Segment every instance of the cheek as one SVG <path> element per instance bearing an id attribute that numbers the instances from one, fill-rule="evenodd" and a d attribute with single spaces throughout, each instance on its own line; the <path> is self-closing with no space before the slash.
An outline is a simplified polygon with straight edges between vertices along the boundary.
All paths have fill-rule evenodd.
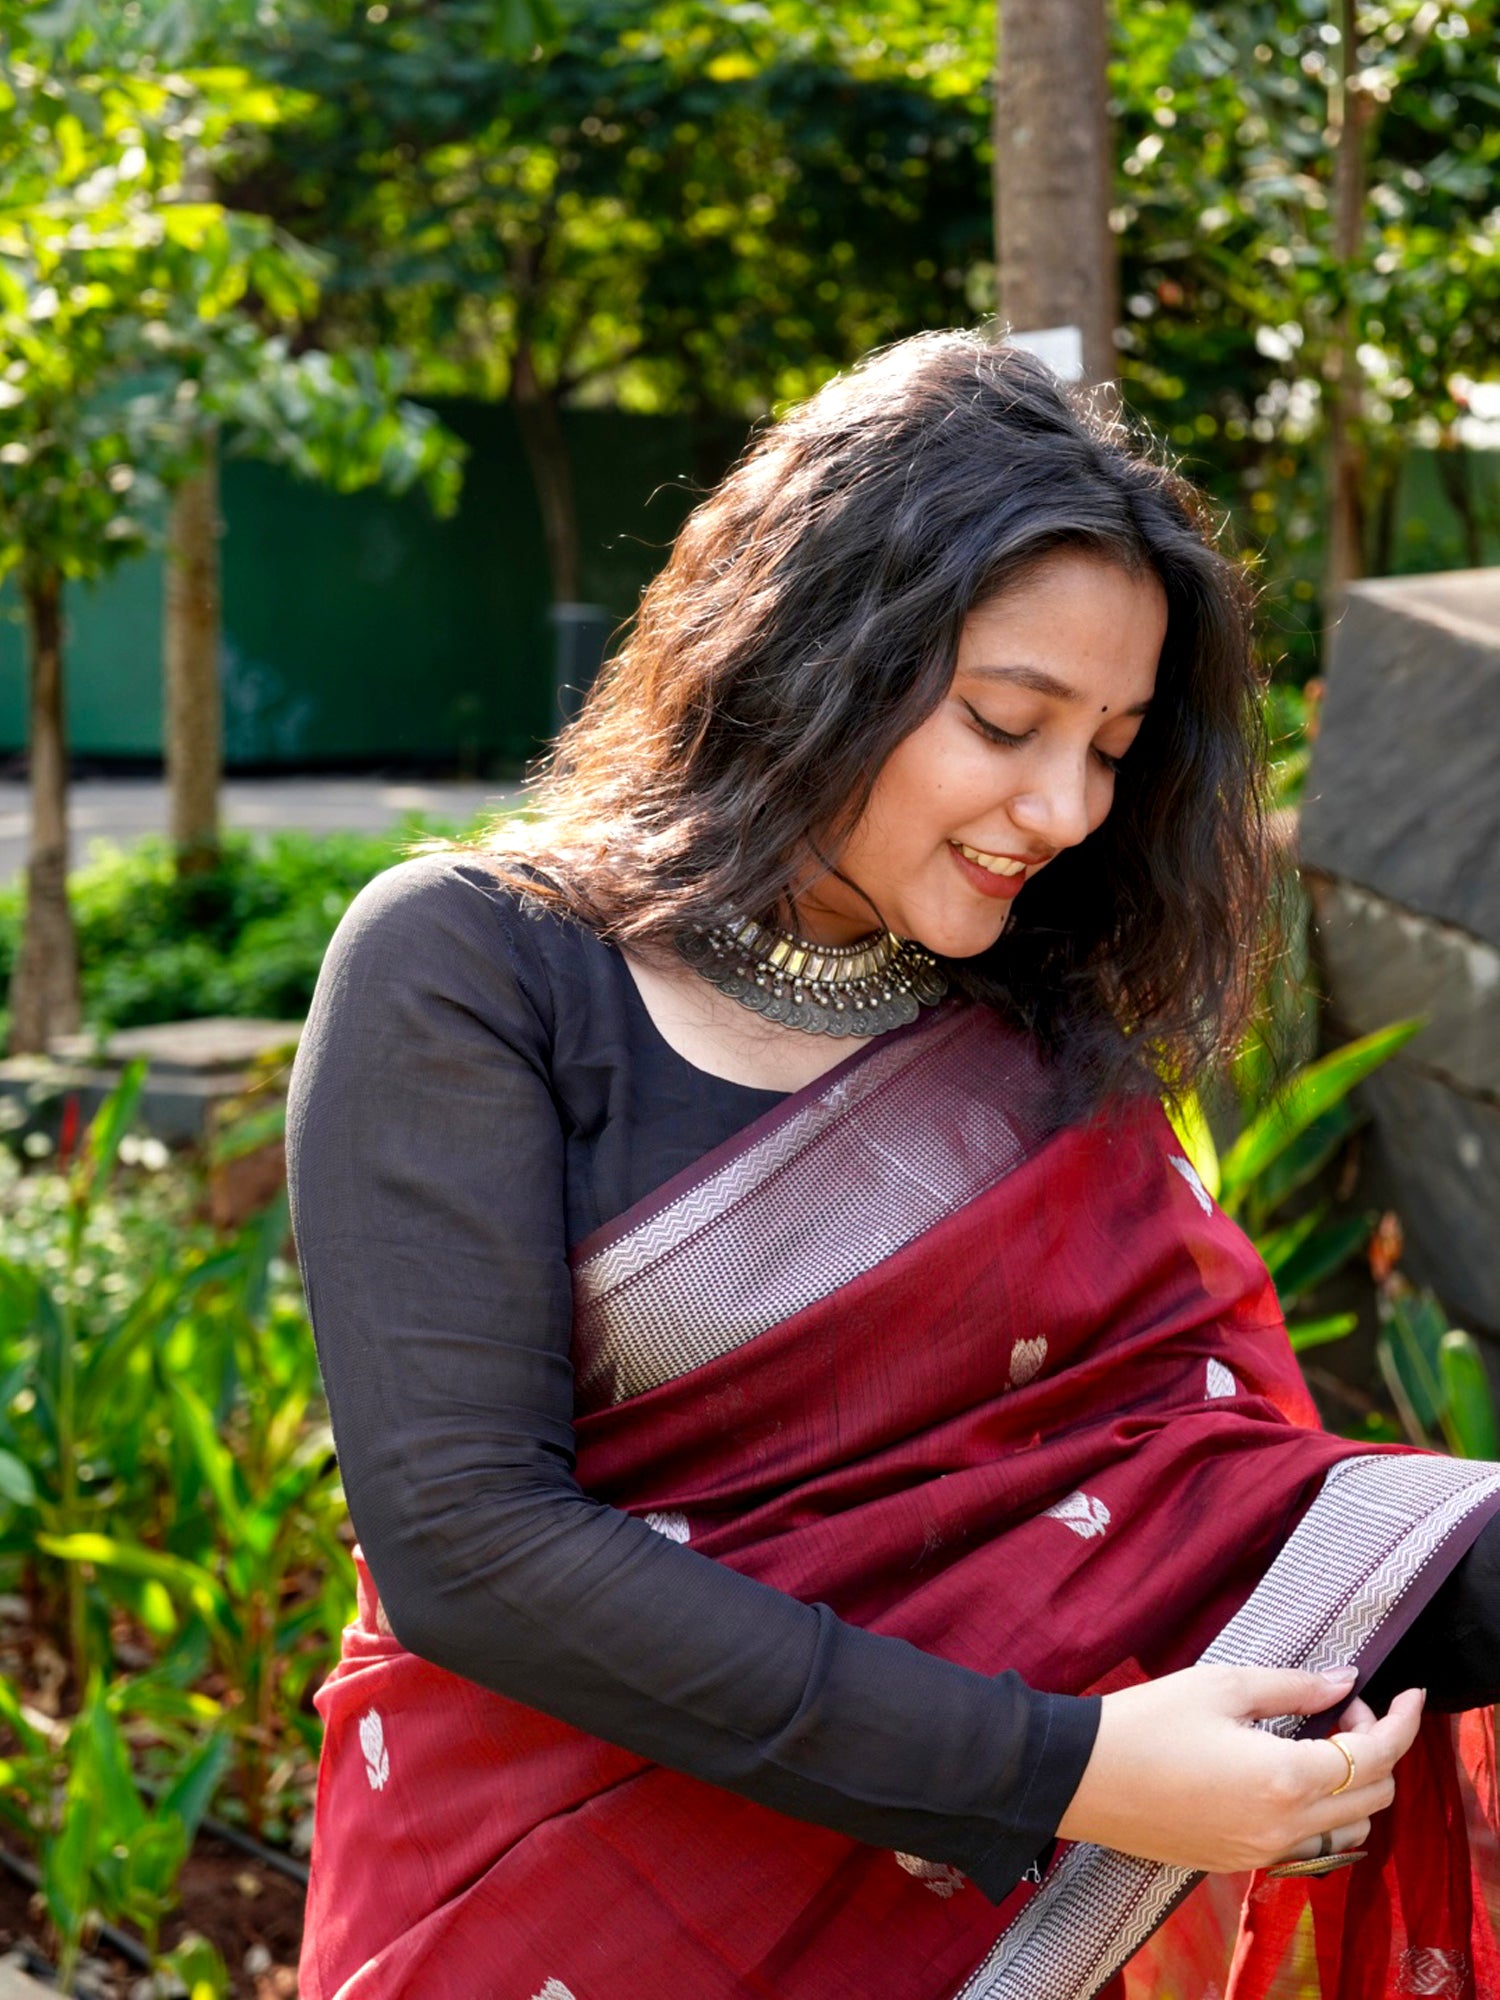
<path id="1" fill-rule="evenodd" d="M 1097 774 L 1089 779 L 1087 811 L 1089 832 L 1096 830 L 1108 816 L 1113 804 L 1117 780 L 1115 774 L 1102 767 L 1097 767 Z"/>
<path id="2" fill-rule="evenodd" d="M 967 772 L 963 746 L 952 743 L 949 732 L 931 718 L 897 746 L 885 763 L 871 798 L 869 818 L 887 835 L 904 843 L 924 839 L 935 821 L 951 813 L 952 803 L 972 781 Z"/>

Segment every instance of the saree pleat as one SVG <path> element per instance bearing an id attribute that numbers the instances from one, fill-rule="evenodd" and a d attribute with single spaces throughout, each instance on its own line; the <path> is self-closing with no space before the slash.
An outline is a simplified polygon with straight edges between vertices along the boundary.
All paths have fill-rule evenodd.
<path id="1" fill-rule="evenodd" d="M 584 1490 L 748 1575 L 985 1674 L 1014 1667 L 1035 1686 L 1067 1694 L 1108 1690 L 1206 1658 L 1272 1665 L 1376 1664 L 1500 1503 L 1500 1469 L 1358 1447 L 1318 1431 L 1265 1271 L 1243 1234 L 1213 1206 L 1159 1110 L 1146 1104 L 1063 1125 L 1043 1066 L 985 1010 L 951 1006 L 843 1064 L 580 1247 L 575 1257 L 578 1478 Z M 1477 1893 L 1450 1725 L 1431 1718 L 1371 1860 L 1330 1881 L 1226 1884 L 1080 1845 L 996 1909 L 952 1867 L 873 1849 L 642 1760 L 416 1659 L 391 1635 L 362 1562 L 359 1615 L 317 1704 L 326 1726 L 302 1983 L 303 1999 L 691 2000 L 1091 2000 L 1094 1995 L 1344 1995 L 1482 1990 L 1495 1949 L 1484 1893 Z"/>

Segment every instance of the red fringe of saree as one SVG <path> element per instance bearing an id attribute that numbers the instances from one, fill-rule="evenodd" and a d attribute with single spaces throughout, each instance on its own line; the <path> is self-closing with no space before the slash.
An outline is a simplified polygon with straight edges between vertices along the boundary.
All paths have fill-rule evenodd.
<path id="1" fill-rule="evenodd" d="M 1053 1130 L 1046 1076 L 986 1010 L 952 1004 L 855 1055 L 582 1246 L 574 1262 L 581 1486 L 759 1580 L 986 1673 L 1012 1667 L 1050 1691 L 1107 1690 L 1211 1656 L 1292 1665 L 1378 1660 L 1500 1502 L 1500 1469 L 1363 1449 L 1318 1431 L 1265 1271 L 1243 1234 L 1211 1204 L 1154 1105 Z M 1465 1822 L 1466 1792 L 1445 1718 L 1429 1718 L 1367 1862 L 1318 1881 L 1195 1879 L 1088 1847 L 1060 1848 L 1045 1879 L 995 1908 L 953 1869 L 866 1847 L 642 1760 L 422 1661 L 393 1638 L 361 1561 L 358 1614 L 317 1705 L 326 1724 L 300 1993 L 319 2000 L 1085 2000 L 1091 1994 L 1265 2000 L 1274 1995 L 1500 1994 L 1500 1961 Z M 1468 1746 L 1492 1816 L 1494 1763 L 1480 1718 L 1465 1718 Z"/>

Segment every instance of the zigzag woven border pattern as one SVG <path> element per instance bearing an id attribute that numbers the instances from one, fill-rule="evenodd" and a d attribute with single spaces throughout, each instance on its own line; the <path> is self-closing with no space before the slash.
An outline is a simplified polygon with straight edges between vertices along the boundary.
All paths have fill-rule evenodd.
<path id="1" fill-rule="evenodd" d="M 1321 1491 L 1247 1603 L 1203 1653 L 1203 1662 L 1317 1669 L 1354 1660 L 1475 1508 L 1500 1492 L 1500 1465 L 1424 1456 L 1347 1458 L 1329 1472 Z M 1199 1876 L 1083 1843 L 1067 1849 L 1036 1892 L 954 2000 L 1090 2000 L 1151 1936 Z M 1261 1726 L 1290 1735 L 1300 1719 L 1281 1716 Z"/>
<path id="2" fill-rule="evenodd" d="M 1028 1049 L 984 1010 L 970 1007 L 921 1034 L 880 1049 L 771 1131 L 619 1239 L 586 1258 L 574 1272 L 574 1357 L 580 1408 L 618 1403 L 718 1359 L 860 1276 L 1024 1162 L 1046 1131 L 1042 1110 L 1047 1092 Z"/>

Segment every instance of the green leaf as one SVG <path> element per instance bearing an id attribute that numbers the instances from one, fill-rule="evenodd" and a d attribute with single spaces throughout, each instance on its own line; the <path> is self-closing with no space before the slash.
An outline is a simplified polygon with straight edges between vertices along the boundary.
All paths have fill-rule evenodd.
<path id="1" fill-rule="evenodd" d="M 1327 1203 L 1290 1222 L 1276 1227 L 1254 1236 L 1254 1245 L 1274 1280 L 1282 1266 L 1320 1226 L 1327 1214 Z"/>
<path id="2" fill-rule="evenodd" d="M 82 1731 L 80 1768 L 87 1771 L 87 1781 L 95 1788 L 105 1815 L 104 1835 L 112 1841 L 128 1841 L 145 1824 L 146 1814 L 136 1787 L 125 1743 L 104 1694 L 102 1682 L 96 1682 L 94 1690 L 73 1726 L 68 1743 L 70 1761 L 75 1755 L 75 1741 Z"/>
<path id="3" fill-rule="evenodd" d="M 1385 1062 L 1418 1033 L 1423 1022 L 1414 1020 L 1396 1024 L 1350 1043 L 1300 1070 L 1239 1136 L 1223 1158 L 1221 1203 L 1232 1213 L 1244 1201 L 1257 1179 L 1317 1120 L 1342 1101 L 1361 1080 Z"/>
<path id="4" fill-rule="evenodd" d="M 63 1942 L 63 1963 L 75 1955 L 88 1917 L 91 1885 L 103 1818 L 102 1804 L 89 1788 L 70 1783 L 65 1796 L 58 1836 L 46 1845 L 41 1873 L 42 1891 L 50 1918 Z"/>
<path id="5" fill-rule="evenodd" d="M 28 1466 L 11 1452 L 0 1449 L 0 1496 L 19 1507 L 29 1508 L 35 1505 L 37 1496 L 34 1480 Z"/>
<path id="6" fill-rule="evenodd" d="M 158 1812 L 173 1815 L 181 1821 L 190 1842 L 210 1806 L 231 1754 L 232 1744 L 226 1733 L 216 1731 L 178 1772 L 169 1788 L 158 1800 Z"/>
<path id="7" fill-rule="evenodd" d="M 1439 1368 L 1446 1399 L 1444 1429 L 1456 1455 L 1467 1459 L 1500 1460 L 1500 1428 L 1497 1423 L 1493 1393 L 1482 1356 L 1472 1336 L 1460 1329 L 1451 1329 L 1443 1335 L 1439 1348 Z"/>
<path id="8" fill-rule="evenodd" d="M 156 1579 L 188 1603 L 209 1624 L 222 1630 L 230 1620 L 231 1608 L 224 1592 L 210 1572 L 184 1558 L 127 1543 L 92 1531 L 67 1534 L 42 1534 L 37 1537 L 38 1548 L 62 1560 L 84 1562 L 119 1570 L 129 1575 Z"/>
<path id="9" fill-rule="evenodd" d="M 119 1082 L 102 1102 L 90 1124 L 85 1141 L 85 1155 L 90 1166 L 94 1185 L 99 1186 L 107 1180 L 115 1162 L 120 1142 L 134 1117 L 144 1085 L 148 1066 L 144 1059 L 136 1058 L 124 1064 Z"/>
<path id="10" fill-rule="evenodd" d="M 233 1541 L 243 1533 L 245 1497 L 234 1459 L 219 1437 L 210 1412 L 191 1384 L 178 1376 L 170 1379 L 170 1389 L 179 1414 L 179 1422 L 197 1464 L 222 1517 L 222 1532 Z"/>
<path id="11" fill-rule="evenodd" d="M 1200 1099 L 1195 1092 L 1180 1099 L 1167 1102 L 1167 1116 L 1186 1155 L 1210 1196 L 1217 1199 L 1221 1182 L 1221 1169 L 1218 1151 Z"/>
<path id="12" fill-rule="evenodd" d="M 173 1972 L 186 1990 L 186 2000 L 222 2000 L 230 1991 L 229 1977 L 223 1961 L 212 1945 L 197 1933 L 189 1933 L 157 1961 L 159 1969 Z"/>
<path id="13" fill-rule="evenodd" d="M 1256 1192 L 1256 1204 L 1265 1215 L 1274 1212 L 1293 1194 L 1312 1181 L 1334 1155 L 1338 1148 L 1357 1128 L 1358 1121 L 1346 1103 L 1340 1103 L 1317 1119 L 1266 1168 Z"/>
<path id="14" fill-rule="evenodd" d="M 1356 1330 L 1359 1323 L 1358 1314 L 1350 1312 L 1290 1324 L 1287 1329 L 1290 1342 L 1294 1352 L 1301 1352 L 1342 1339 Z"/>
<path id="15" fill-rule="evenodd" d="M 1383 1375 L 1409 1434 L 1416 1443 L 1429 1442 L 1437 1429 L 1448 1399 L 1440 1362 L 1441 1341 L 1447 1330 L 1446 1319 L 1432 1294 L 1409 1289 L 1388 1289 L 1379 1300 L 1383 1330 L 1376 1349 Z"/>
<path id="16" fill-rule="evenodd" d="M 127 1843 L 128 1851 L 120 1910 L 150 1931 L 168 1906 L 190 1844 L 189 1829 L 175 1815 L 159 1815 L 142 1825 Z"/>
<path id="17" fill-rule="evenodd" d="M 1313 1232 L 1287 1256 L 1276 1275 L 1277 1290 L 1284 1306 L 1297 1300 L 1338 1272 L 1366 1247 L 1375 1221 L 1372 1215 L 1354 1215 Z"/>

